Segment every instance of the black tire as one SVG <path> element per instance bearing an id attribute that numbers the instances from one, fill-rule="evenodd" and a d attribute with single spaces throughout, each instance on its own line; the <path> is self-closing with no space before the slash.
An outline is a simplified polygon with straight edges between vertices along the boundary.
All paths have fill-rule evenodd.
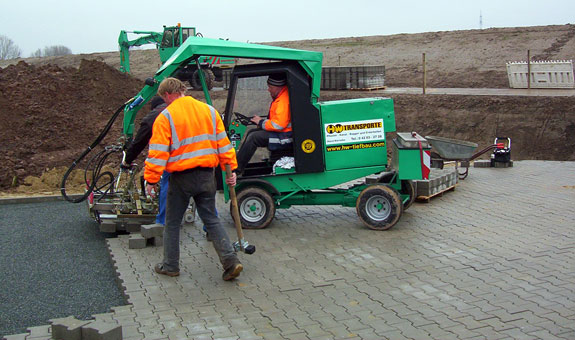
<path id="1" fill-rule="evenodd" d="M 204 76 L 208 90 L 212 90 L 215 79 L 215 76 L 212 71 L 213 70 L 207 69 L 202 69 L 203 73 L 204 71 Z M 202 87 L 199 75 L 198 70 L 195 70 L 190 80 L 190 84 L 194 90 L 200 90 L 203 88 Z"/>
<path id="2" fill-rule="evenodd" d="M 356 202 L 356 208 L 358 216 L 365 225 L 371 229 L 376 230 L 386 230 L 392 227 L 398 222 L 403 210 L 403 206 L 398 192 L 394 189 L 385 185 L 377 184 L 366 187 L 360 194 Z"/>
<path id="3" fill-rule="evenodd" d="M 401 183 L 401 192 L 402 194 L 406 194 L 410 196 L 409 200 L 403 204 L 403 210 L 407 209 L 412 205 L 416 198 L 416 189 L 414 184 L 413 181 L 409 180 L 402 180 Z"/>
<path id="4" fill-rule="evenodd" d="M 275 214 L 275 204 L 270 194 L 266 191 L 257 187 L 248 187 L 237 193 L 237 202 L 242 228 L 247 229 L 262 229 L 267 227 L 271 222 Z M 230 209 L 233 207 L 230 203 Z"/>

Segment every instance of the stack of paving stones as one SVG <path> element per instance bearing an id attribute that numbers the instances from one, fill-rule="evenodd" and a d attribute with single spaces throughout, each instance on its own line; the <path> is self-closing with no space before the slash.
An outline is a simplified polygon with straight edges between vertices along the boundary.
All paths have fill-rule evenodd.
<path id="1" fill-rule="evenodd" d="M 50 320 L 51 325 L 33 327 L 27 328 L 28 333 L 4 336 L 4 340 L 26 340 L 30 339 L 39 340 L 47 340 L 51 339 L 58 340 L 122 340 L 122 326 L 116 321 L 111 318 L 112 313 L 99 315 L 95 320 L 79 320 L 73 317 L 62 318 Z M 109 316 L 106 320 L 105 316 Z"/>
<path id="2" fill-rule="evenodd" d="M 479 168 L 487 168 L 491 167 L 498 168 L 504 168 L 513 167 L 513 161 L 505 162 L 497 162 L 490 160 L 477 160 L 475 161 L 474 162 L 474 167 Z"/>
<path id="3" fill-rule="evenodd" d="M 140 229 L 140 233 L 134 233 L 130 234 L 129 243 L 129 249 L 142 249 L 148 246 L 163 246 L 163 234 L 164 226 L 157 224 L 151 224 L 149 225 L 142 225 Z"/>
<path id="4" fill-rule="evenodd" d="M 414 181 L 417 189 L 416 197 L 421 198 L 427 199 L 434 196 L 451 189 L 455 187 L 458 182 L 458 176 L 456 168 L 448 168 L 440 169 L 432 168 L 430 172 L 428 180 L 418 180 Z"/>
<path id="5" fill-rule="evenodd" d="M 100 231 L 107 233 L 114 233 L 118 231 L 125 231 L 129 233 L 135 233 L 140 231 L 140 223 L 118 223 L 117 221 L 110 219 L 104 219 L 100 224 Z"/>

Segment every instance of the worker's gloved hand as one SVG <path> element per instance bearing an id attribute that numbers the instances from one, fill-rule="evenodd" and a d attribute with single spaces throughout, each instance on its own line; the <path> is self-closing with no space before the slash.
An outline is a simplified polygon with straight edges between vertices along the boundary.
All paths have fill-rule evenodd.
<path id="1" fill-rule="evenodd" d="M 128 164 L 124 161 L 123 160 L 120 166 L 121 169 L 124 170 L 130 170 L 132 168 L 133 164 Z"/>
<path id="2" fill-rule="evenodd" d="M 156 183 L 152 184 L 153 183 L 146 183 L 146 194 L 152 198 L 155 198 L 157 193 L 156 187 Z"/>

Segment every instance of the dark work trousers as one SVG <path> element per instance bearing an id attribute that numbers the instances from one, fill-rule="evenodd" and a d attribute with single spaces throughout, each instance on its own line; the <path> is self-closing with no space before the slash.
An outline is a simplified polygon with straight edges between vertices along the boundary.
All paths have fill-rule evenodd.
<path id="1" fill-rule="evenodd" d="M 166 213 L 166 225 L 164 231 L 164 268 L 169 271 L 179 271 L 180 247 L 180 231 L 182 219 L 189 204 L 190 198 L 193 197 L 199 215 L 206 227 L 208 233 L 212 239 L 213 245 L 225 270 L 231 261 L 237 258 L 229 238 L 221 223 L 216 211 L 215 196 L 216 190 L 214 174 L 214 170 L 210 168 L 195 168 L 181 172 L 175 172 L 170 175 Z"/>
<path id="2" fill-rule="evenodd" d="M 269 143 L 269 138 L 270 132 L 265 130 L 257 129 L 253 129 L 248 133 L 243 142 L 237 154 L 238 170 L 237 172 L 242 173 L 248 163 L 257 149 L 257 147 L 267 147 Z"/>

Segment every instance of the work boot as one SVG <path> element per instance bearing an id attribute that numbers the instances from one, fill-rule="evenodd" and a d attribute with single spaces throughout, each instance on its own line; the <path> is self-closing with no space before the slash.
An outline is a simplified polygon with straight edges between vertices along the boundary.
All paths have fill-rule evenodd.
<path id="1" fill-rule="evenodd" d="M 238 277 L 243 269 L 243 265 L 240 262 L 236 255 L 235 255 L 228 260 L 227 260 L 224 266 L 224 272 L 222 276 L 223 280 L 225 281 L 229 281 L 234 279 Z"/>
<path id="2" fill-rule="evenodd" d="M 169 271 L 165 269 L 163 263 L 160 263 L 156 264 L 154 269 L 156 273 L 172 277 L 175 277 L 180 275 L 180 272 L 178 271 Z"/>

